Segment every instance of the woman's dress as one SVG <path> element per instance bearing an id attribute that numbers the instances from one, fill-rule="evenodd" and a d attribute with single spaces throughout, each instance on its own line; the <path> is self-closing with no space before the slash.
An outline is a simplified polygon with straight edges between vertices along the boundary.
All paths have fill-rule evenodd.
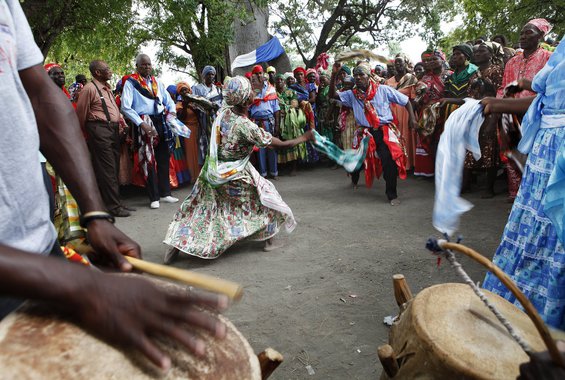
<path id="1" fill-rule="evenodd" d="M 555 165 L 559 157 L 565 155 L 565 88 L 561 85 L 565 80 L 565 42 L 562 41 L 546 65 L 534 78 L 532 88 L 539 94 L 525 115 L 522 125 L 523 136 L 518 148 L 524 153 L 529 153 L 522 180 L 498 249 L 493 259 L 494 263 L 507 273 L 534 305 L 546 323 L 560 329 L 565 329 L 565 246 L 558 236 L 553 212 L 549 213 L 545 202 L 550 176 L 556 176 Z M 486 277 L 483 287 L 517 304 L 513 296 L 497 278 L 489 273 Z M 551 194 L 561 196 L 561 205 L 558 209 L 562 212 L 565 189 L 561 188 Z M 563 230 L 559 229 L 562 240 Z"/>
<path id="2" fill-rule="evenodd" d="M 245 117 L 237 115 L 229 110 L 218 115 L 218 119 L 214 124 L 212 135 L 217 140 L 211 141 L 210 154 L 189 196 L 184 200 L 169 227 L 164 242 L 190 255 L 212 260 L 218 257 L 233 244 L 244 239 L 259 240 L 266 240 L 277 234 L 283 226 L 290 233 L 296 224 L 291 210 L 283 201 L 272 183 L 262 177 L 248 160 L 255 146 L 262 148 L 268 146 L 271 142 L 272 136 Z M 223 173 L 220 177 L 231 179 L 222 184 L 212 180 L 209 172 L 224 163 L 231 163 L 240 168 Z"/>

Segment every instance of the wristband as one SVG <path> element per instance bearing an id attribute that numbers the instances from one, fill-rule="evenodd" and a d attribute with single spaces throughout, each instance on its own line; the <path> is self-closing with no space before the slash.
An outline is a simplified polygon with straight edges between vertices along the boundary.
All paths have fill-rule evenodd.
<path id="1" fill-rule="evenodd" d="M 106 212 L 102 211 L 92 211 L 84 214 L 80 216 L 79 221 L 79 223 L 81 227 L 86 229 L 88 224 L 92 221 L 95 220 L 104 219 L 108 221 L 113 224 L 115 221 L 115 217 L 110 214 Z"/>

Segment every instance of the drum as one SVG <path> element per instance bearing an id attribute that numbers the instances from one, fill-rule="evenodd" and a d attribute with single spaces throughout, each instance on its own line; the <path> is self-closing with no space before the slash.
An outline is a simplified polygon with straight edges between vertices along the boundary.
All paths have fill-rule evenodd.
<path id="1" fill-rule="evenodd" d="M 516 379 L 519 374 L 519 364 L 529 361 L 528 356 L 512 338 L 503 326 L 475 294 L 469 286 L 464 284 L 441 284 L 424 289 L 414 298 L 408 302 L 405 310 L 391 328 L 389 340 L 399 367 L 394 379 Z M 529 317 L 515 306 L 499 296 L 483 290 L 489 299 L 512 325 L 517 333 L 536 351 L 546 351 L 545 346 Z M 384 370 L 381 379 L 390 379 Z"/>
<path id="2" fill-rule="evenodd" d="M 227 325 L 227 337 L 222 340 L 216 340 L 213 336 L 196 332 L 206 343 L 207 351 L 204 359 L 197 358 L 185 350 L 183 345 L 161 339 L 158 344 L 172 358 L 172 365 L 169 373 L 163 374 L 138 352 L 126 352 L 111 346 L 97 339 L 59 315 L 38 304 L 28 303 L 22 308 L 6 317 L 0 324 L 0 379 L 149 379 L 248 379 L 257 380 L 261 379 L 261 371 L 258 358 L 243 335 L 223 315 L 218 317 Z M 159 285 L 167 287 L 178 286 L 158 281 Z"/>

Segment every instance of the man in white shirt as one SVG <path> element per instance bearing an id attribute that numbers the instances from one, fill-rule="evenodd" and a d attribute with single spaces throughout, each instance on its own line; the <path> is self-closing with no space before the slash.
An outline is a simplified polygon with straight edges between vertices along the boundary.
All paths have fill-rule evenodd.
<path id="1" fill-rule="evenodd" d="M 121 109 L 123 114 L 137 126 L 139 163 L 146 179 L 146 186 L 150 200 L 150 207 L 154 209 L 159 208 L 161 201 L 169 203 L 179 202 L 177 198 L 171 196 L 169 177 L 169 163 L 170 155 L 174 148 L 173 134 L 165 121 L 165 110 L 176 117 L 176 104 L 170 96 L 163 84 L 152 75 L 152 66 L 150 58 L 144 54 L 139 54 L 136 59 L 136 73 L 131 75 L 124 84 L 121 100 Z"/>
<path id="2" fill-rule="evenodd" d="M 82 225 L 87 227 L 89 242 L 97 253 L 108 258 L 124 272 L 133 269 L 122 255 L 141 257 L 140 247 L 112 224 L 113 217 L 104 211 L 104 204 L 99 193 L 85 142 L 73 107 L 63 93 L 52 81 L 43 68 L 43 57 L 33 38 L 32 33 L 18 0 L 0 0 L 0 109 L 11 111 L 0 113 L 0 213 L 0 319 L 26 299 L 32 299 L 51 304 L 72 314 L 74 320 L 104 340 L 139 351 L 154 363 L 165 370 L 170 367 L 171 360 L 153 341 L 154 335 L 163 335 L 178 341 L 197 354 L 203 355 L 205 351 L 204 343 L 191 334 L 185 323 L 202 327 L 219 337 L 225 336 L 225 326 L 207 313 L 199 311 L 197 305 L 227 306 L 227 299 L 219 296 L 202 296 L 194 293 L 173 296 L 142 279 L 111 275 L 68 262 L 63 258 L 46 256 L 62 256 L 53 225 L 50 220 L 47 193 L 43 182 L 39 154 L 40 149 L 61 176 L 78 202 L 82 215 Z"/>

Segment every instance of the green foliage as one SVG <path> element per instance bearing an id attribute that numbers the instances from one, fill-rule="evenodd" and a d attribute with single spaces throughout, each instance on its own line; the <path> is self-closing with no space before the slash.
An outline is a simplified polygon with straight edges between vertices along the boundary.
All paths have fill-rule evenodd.
<path id="1" fill-rule="evenodd" d="M 452 2 L 445 0 L 399 0 L 321 0 L 304 2 L 300 0 L 279 0 L 271 3 L 271 10 L 279 19 L 272 24 L 276 32 L 288 38 L 293 45 L 293 49 L 302 57 L 304 63 L 310 67 L 314 66 L 317 57 L 321 52 L 335 53 L 347 49 L 363 48 L 372 49 L 379 45 L 387 45 L 388 41 L 398 41 L 418 33 L 428 41 L 441 37 L 440 22 L 451 18 L 454 13 Z"/>
<path id="2" fill-rule="evenodd" d="M 186 73 L 193 66 L 198 74 L 205 65 L 224 66 L 224 53 L 227 46 L 233 39 L 233 30 L 232 25 L 235 18 L 245 18 L 246 14 L 244 3 L 239 1 L 211 0 L 164 0 L 158 1 L 142 0 L 148 11 L 141 24 L 143 28 L 139 30 L 147 39 L 151 39 L 157 42 L 159 47 L 158 58 L 161 62 L 166 62 L 175 69 Z M 200 79 L 195 73 L 191 72 L 195 78 Z"/>
<path id="3" fill-rule="evenodd" d="M 490 38 L 497 34 L 502 34 L 514 43 L 518 41 L 521 28 L 532 18 L 545 18 L 554 25 L 553 34 L 561 38 L 565 32 L 565 1 L 561 0 L 501 0 L 497 1 L 487 0 L 459 0 L 461 4 L 463 22 L 462 26 L 453 31 L 442 44 L 443 48 L 449 48 L 457 43 L 475 39 L 480 36 Z"/>
<path id="4" fill-rule="evenodd" d="M 68 80 L 72 81 L 73 76 L 80 73 L 88 75 L 88 65 L 91 60 L 98 59 L 106 60 L 115 72 L 120 74 L 130 70 L 133 59 L 142 37 L 133 30 L 136 14 L 132 12 L 132 0 L 121 1 L 107 0 L 86 1 L 82 0 L 59 1 L 55 0 L 23 0 L 22 5 L 32 29 L 36 41 L 49 62 L 55 61 L 61 64 L 66 72 Z"/>

